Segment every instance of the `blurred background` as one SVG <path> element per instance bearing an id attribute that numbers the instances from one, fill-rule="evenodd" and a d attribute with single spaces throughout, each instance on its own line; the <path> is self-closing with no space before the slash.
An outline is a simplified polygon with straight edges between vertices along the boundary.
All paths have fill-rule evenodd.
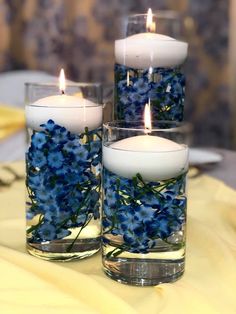
<path id="1" fill-rule="evenodd" d="M 169 10 L 176 11 L 182 24 L 181 36 L 190 44 L 188 60 L 185 67 L 187 80 L 185 120 L 192 122 L 194 126 L 194 143 L 199 146 L 222 147 L 220 148 L 236 149 L 236 81 L 234 73 L 236 73 L 236 1 L 224 0 L 149 0 L 25 0 L 0 0 L 0 94 L 4 92 L 5 84 L 1 85 L 1 77 L 5 78 L 6 72 L 20 70 L 39 70 L 57 76 L 61 67 L 64 67 L 68 78 L 77 81 L 101 81 L 105 83 L 112 83 L 113 79 L 114 56 L 113 52 L 114 40 L 119 38 L 121 31 L 120 18 L 131 13 L 146 13 L 150 6 L 155 13 L 161 10 Z M 13 90 L 13 94 L 18 92 Z"/>

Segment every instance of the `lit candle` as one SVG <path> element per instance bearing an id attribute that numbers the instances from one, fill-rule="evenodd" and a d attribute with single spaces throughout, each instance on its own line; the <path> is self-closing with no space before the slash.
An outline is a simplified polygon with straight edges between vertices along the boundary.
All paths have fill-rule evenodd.
<path id="1" fill-rule="evenodd" d="M 115 43 L 115 55 L 116 63 L 137 69 L 144 69 L 152 67 L 175 67 L 181 65 L 185 60 L 187 56 L 188 44 L 185 42 L 179 41 L 171 37 L 162 34 L 154 33 L 156 29 L 156 24 L 152 20 L 152 12 L 150 8 L 148 11 L 146 27 L 147 31 L 146 33 L 141 33 L 130 36 L 124 39 L 116 40 Z"/>
<path id="2" fill-rule="evenodd" d="M 150 111 L 146 109 L 145 112 L 145 128 L 144 132 L 147 135 L 141 135 L 127 138 L 116 142 L 107 147 L 108 146 L 103 146 L 103 164 L 108 170 L 120 176 L 128 178 L 132 178 L 138 173 L 140 173 L 144 180 L 148 181 L 165 180 L 175 177 L 184 172 L 187 171 L 188 165 L 188 148 L 184 145 L 179 144 L 166 138 L 151 135 Z"/>
<path id="3" fill-rule="evenodd" d="M 46 122 L 50 119 L 54 121 L 57 124 L 62 126 L 66 128 L 73 133 L 80 133 L 84 131 L 85 127 L 88 127 L 89 130 L 93 130 L 101 126 L 102 122 L 102 106 L 82 97 L 67 95 L 65 93 L 65 77 L 64 72 L 65 71 L 61 70 L 60 77 L 60 86 L 61 94 L 42 98 L 31 104 L 27 105 L 25 110 L 26 116 L 27 126 L 32 129 L 36 130 L 40 130 L 40 125 Z"/>

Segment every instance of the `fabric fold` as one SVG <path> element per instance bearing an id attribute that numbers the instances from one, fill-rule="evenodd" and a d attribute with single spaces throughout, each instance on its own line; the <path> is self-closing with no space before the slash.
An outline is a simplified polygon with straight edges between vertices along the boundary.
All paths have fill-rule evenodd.
<path id="1" fill-rule="evenodd" d="M 48 286 L 52 285 L 63 294 L 63 299 L 71 298 L 77 300 L 77 303 L 73 301 L 72 304 L 77 304 L 78 302 L 79 308 L 77 309 L 85 309 L 85 313 L 89 309 L 91 313 L 137 313 L 131 307 L 118 297 L 111 293 L 94 280 L 88 276 L 70 269 L 66 269 L 58 265 L 32 257 L 2 246 L 0 248 L 0 263 L 1 267 L 5 264 L 5 270 L 9 273 L 13 271 L 15 272 L 15 279 L 16 287 L 13 291 L 18 287 L 23 293 L 24 287 L 28 285 L 30 282 L 42 284 L 42 280 Z M 44 296 L 37 295 L 37 288 L 34 295 L 32 292 L 30 293 L 32 303 L 32 297 L 38 304 L 46 302 Z M 24 281 L 24 273 L 27 279 L 25 286 Z M 56 306 L 58 299 L 55 299 L 55 303 L 51 305 Z M 8 280 L 0 282 L 6 284 Z M 29 300 L 25 299 L 25 306 Z M 1 289 L 5 289 L 4 285 Z M 10 286 L 11 290 L 14 287 Z M 9 264 L 7 268 L 7 263 Z"/>

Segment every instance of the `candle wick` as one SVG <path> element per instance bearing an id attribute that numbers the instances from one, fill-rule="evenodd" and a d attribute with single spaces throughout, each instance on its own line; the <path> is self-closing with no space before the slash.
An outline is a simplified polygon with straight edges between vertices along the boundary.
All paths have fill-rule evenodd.
<path id="1" fill-rule="evenodd" d="M 61 90 L 61 94 L 64 95 L 65 93 L 65 91 L 63 90 Z"/>
<path id="2" fill-rule="evenodd" d="M 152 131 L 151 130 L 149 127 L 145 127 L 144 133 L 147 135 L 151 134 Z"/>

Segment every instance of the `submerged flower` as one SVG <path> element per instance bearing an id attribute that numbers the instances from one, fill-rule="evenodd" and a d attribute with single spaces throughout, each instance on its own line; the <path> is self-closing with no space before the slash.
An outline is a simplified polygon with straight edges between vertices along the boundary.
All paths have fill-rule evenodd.
<path id="1" fill-rule="evenodd" d="M 81 146 L 76 147 L 74 151 L 75 157 L 77 161 L 87 161 L 88 154 L 88 150 L 86 149 L 81 145 Z"/>
<path id="2" fill-rule="evenodd" d="M 143 222 L 150 221 L 154 218 L 154 216 L 155 210 L 150 206 L 142 206 L 144 205 L 137 207 L 138 209 L 135 213 L 135 217 L 137 217 L 137 219 Z"/>
<path id="3" fill-rule="evenodd" d="M 46 165 L 47 161 L 47 160 L 43 152 L 38 150 L 34 152 L 35 153 L 31 155 L 31 164 L 33 167 L 37 167 L 40 168 L 45 165 Z"/>
<path id="4" fill-rule="evenodd" d="M 64 160 L 63 154 L 59 151 L 53 151 L 55 152 L 50 152 L 47 159 L 48 159 L 48 163 L 52 168 L 56 168 L 56 169 L 60 168 L 63 164 Z"/>
<path id="5" fill-rule="evenodd" d="M 145 186 L 137 184 L 137 180 L 119 177 L 104 168 L 104 174 L 103 179 L 105 183 L 104 188 L 103 226 L 105 234 L 109 233 L 114 236 L 122 236 L 124 241 L 122 245 L 127 251 L 135 253 L 148 253 L 150 249 L 155 247 L 160 239 L 165 241 L 172 235 L 182 229 L 185 222 L 186 197 L 184 195 L 184 176 L 176 178 L 176 182 L 172 179 L 160 182 L 147 182 Z"/>
<path id="6" fill-rule="evenodd" d="M 36 148 L 41 149 L 43 146 L 47 141 L 47 136 L 42 132 L 35 132 L 32 136 L 31 140 L 32 142 L 32 146 L 33 144 Z"/>
<path id="7" fill-rule="evenodd" d="M 57 239 L 62 239 L 66 237 L 72 233 L 67 229 L 63 228 L 62 228 L 58 230 L 56 235 L 57 237 Z"/>
<path id="8" fill-rule="evenodd" d="M 37 231 L 42 241 L 47 241 L 54 240 L 56 237 L 56 229 L 54 225 L 47 223 L 41 224 Z"/>
<path id="9" fill-rule="evenodd" d="M 51 120 L 48 120 L 46 124 L 41 124 L 40 126 L 45 129 L 45 130 L 50 132 L 53 131 L 53 130 L 55 127 L 56 126 L 53 120 L 49 119 Z"/>
<path id="10" fill-rule="evenodd" d="M 145 104 L 150 100 L 151 101 L 153 116 L 154 119 L 163 120 L 182 121 L 183 117 L 183 113 L 185 93 L 185 78 L 179 69 L 152 68 L 151 74 L 149 70 L 139 70 L 130 68 L 122 65 L 116 64 L 115 69 L 115 76 L 117 99 L 116 109 L 118 118 L 122 120 L 129 121 L 137 118 L 137 113 L 138 111 L 138 119 L 142 118 L 142 112 L 143 114 Z M 126 110 L 134 103 L 138 107 L 135 115 L 131 116 L 131 112 Z M 127 87 L 127 77 L 129 73 L 129 83 Z"/>
<path id="11" fill-rule="evenodd" d="M 70 228 L 74 228 L 79 227 L 84 228 L 88 221 L 99 218 L 100 212 L 100 200 L 99 187 L 100 185 L 101 141 L 98 137 L 100 130 L 89 131 L 87 135 L 81 134 L 72 134 L 67 129 L 62 126 L 55 124 L 53 120 L 49 120 L 40 126 L 44 131 L 34 132 L 31 138 L 31 145 L 26 155 L 27 165 L 27 183 L 30 199 L 27 206 L 28 210 L 27 215 L 28 219 L 32 219 L 35 215 L 39 215 L 43 221 L 29 233 L 34 241 L 49 241 L 64 238 L 71 234 Z"/>
<path id="12" fill-rule="evenodd" d="M 148 81 L 143 78 L 141 78 L 137 80 L 133 85 L 134 88 L 138 93 L 143 94 L 147 93 L 151 87 L 148 82 Z"/>

